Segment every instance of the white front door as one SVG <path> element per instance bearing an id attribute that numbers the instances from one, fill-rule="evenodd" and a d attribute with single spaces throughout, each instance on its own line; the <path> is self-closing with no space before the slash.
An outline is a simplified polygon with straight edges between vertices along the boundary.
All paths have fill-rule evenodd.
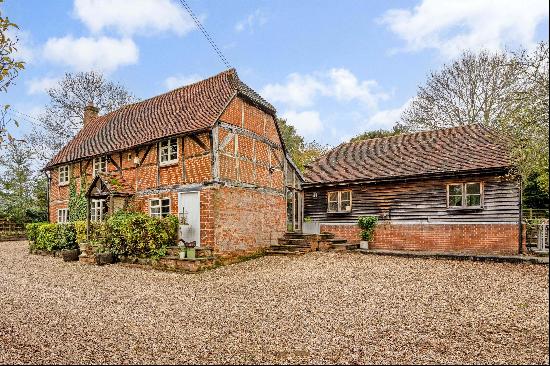
<path id="1" fill-rule="evenodd" d="M 178 198 L 178 210 L 180 218 L 179 234 L 179 238 L 186 242 L 190 242 L 195 241 L 198 248 L 200 245 L 200 192 L 180 192 Z M 182 223 L 181 217 L 183 216 L 185 223 Z"/>

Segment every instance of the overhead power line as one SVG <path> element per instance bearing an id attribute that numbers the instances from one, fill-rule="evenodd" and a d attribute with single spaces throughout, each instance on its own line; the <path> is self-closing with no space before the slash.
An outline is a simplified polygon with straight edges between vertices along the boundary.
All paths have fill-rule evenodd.
<path id="1" fill-rule="evenodd" d="M 213 39 L 206 30 L 200 21 L 196 16 L 190 7 L 185 0 L 180 0 L 182 5 L 194 21 L 197 27 L 203 34 L 221 60 L 224 65 L 228 68 L 232 67 L 222 52 L 216 44 Z"/>

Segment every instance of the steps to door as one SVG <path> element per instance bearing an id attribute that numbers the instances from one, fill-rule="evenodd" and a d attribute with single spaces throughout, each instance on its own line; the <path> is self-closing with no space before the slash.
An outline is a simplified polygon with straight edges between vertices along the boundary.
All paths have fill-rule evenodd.
<path id="1" fill-rule="evenodd" d="M 306 234 L 291 232 L 287 232 L 283 237 L 278 239 L 278 243 L 276 245 L 272 245 L 265 253 L 269 255 L 300 255 L 314 251 L 328 251 L 332 250 L 337 251 L 341 251 L 354 250 L 358 248 L 358 244 L 349 244 L 346 239 L 335 238 L 334 234 L 330 233 L 312 234 Z"/>

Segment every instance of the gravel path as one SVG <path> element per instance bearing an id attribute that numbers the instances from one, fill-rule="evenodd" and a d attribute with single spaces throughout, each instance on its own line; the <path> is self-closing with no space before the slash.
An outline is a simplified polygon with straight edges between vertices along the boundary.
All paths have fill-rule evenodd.
<path id="1" fill-rule="evenodd" d="M 549 363 L 548 267 L 543 266 L 369 256 L 353 253 L 313 253 L 297 258 L 266 257 L 198 274 L 182 274 L 144 270 L 116 265 L 101 267 L 62 262 L 59 258 L 28 255 L 25 242 L 0 242 L 0 363 L 400 363 Z"/>

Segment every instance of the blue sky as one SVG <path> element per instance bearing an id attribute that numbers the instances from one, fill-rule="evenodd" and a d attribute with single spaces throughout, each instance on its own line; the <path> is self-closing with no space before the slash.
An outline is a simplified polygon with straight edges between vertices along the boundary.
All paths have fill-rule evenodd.
<path id="1" fill-rule="evenodd" d="M 276 106 L 279 116 L 286 117 L 306 139 L 335 145 L 363 131 L 391 127 L 430 71 L 438 68 L 466 49 L 514 49 L 521 45 L 529 48 L 541 40 L 548 40 L 548 2 L 543 0 L 499 1 L 472 0 L 362 1 L 237 1 L 187 0 L 243 80 Z M 147 98 L 226 69 L 203 36 L 195 27 L 178 0 L 23 0 L 5 0 L 2 11 L 20 26 L 20 55 L 28 64 L 8 93 L 1 95 L 1 103 L 9 103 L 18 111 L 37 117 L 48 100 L 44 91 L 66 72 L 95 69 L 105 72 L 109 78 L 124 85 L 139 98 Z M 22 126 L 14 133 L 20 137 L 33 126 L 21 119 Z"/>

